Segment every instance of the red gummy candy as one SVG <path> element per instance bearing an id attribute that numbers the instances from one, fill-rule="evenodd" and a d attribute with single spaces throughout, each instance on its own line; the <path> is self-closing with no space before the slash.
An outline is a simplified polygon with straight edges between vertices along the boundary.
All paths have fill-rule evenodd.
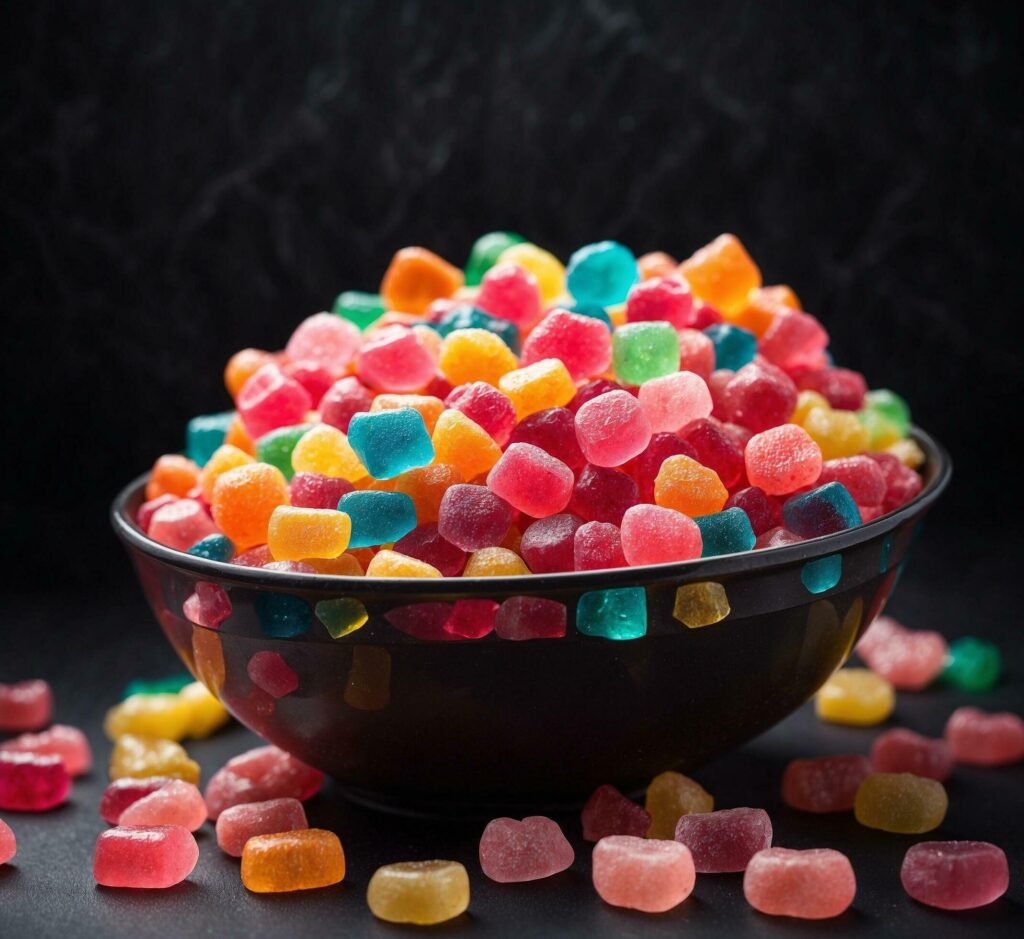
<path id="1" fill-rule="evenodd" d="M 570 511 L 585 521 L 607 522 L 619 526 L 626 510 L 640 502 L 640 492 L 637 482 L 625 473 L 613 468 L 586 464 L 575 483 L 569 505 Z"/>
<path id="2" fill-rule="evenodd" d="M 216 822 L 216 834 L 218 845 L 229 856 L 241 858 L 246 841 L 251 837 L 263 834 L 271 834 L 306 829 L 308 824 L 303 806 L 298 800 L 291 798 L 280 798 L 264 801 L 234 806 L 223 811 Z"/>
<path id="3" fill-rule="evenodd" d="M 0 865 L 6 864 L 16 855 L 17 847 L 16 837 L 8 825 L 0 818 Z"/>
<path id="4" fill-rule="evenodd" d="M 871 749 L 871 762 L 876 772 L 891 773 L 911 773 L 917 776 L 943 781 L 949 777 L 953 767 L 953 757 L 945 740 L 926 737 L 904 728 L 895 728 L 883 733 L 875 739 Z"/>
<path id="5" fill-rule="evenodd" d="M 595 790 L 584 805 L 581 817 L 584 840 L 596 842 L 607 836 L 623 835 L 644 838 L 651 825 L 651 816 L 643 807 L 624 796 L 618 789 L 606 783 Z"/>
<path id="6" fill-rule="evenodd" d="M 921 903 L 947 910 L 959 910 L 970 909 L 989 904 L 1003 895 L 1009 887 L 1009 869 L 1006 854 L 992 843 L 972 841 L 935 841 L 915 844 L 908 849 L 903 861 L 900 874 L 901 882 L 909 896 Z"/>
<path id="7" fill-rule="evenodd" d="M 790 807 L 804 812 L 823 813 L 852 810 L 857 789 L 863 781 L 872 771 L 871 762 L 860 754 L 851 754 L 790 761 L 785 770 L 782 782 L 782 799 Z"/>
<path id="8" fill-rule="evenodd" d="M 312 405 L 316 408 L 335 380 L 336 375 L 326 367 L 309 360 L 290 363 L 284 366 L 283 370 L 286 375 L 299 383 L 309 393 Z"/>
<path id="9" fill-rule="evenodd" d="M 166 505 L 176 502 L 181 497 L 166 493 L 143 503 L 140 507 L 136 516 L 136 520 L 137 524 L 142 531 L 148 533 L 148 529 L 154 513 L 159 509 Z"/>
<path id="10" fill-rule="evenodd" d="M 835 367 L 824 368 L 805 372 L 797 378 L 797 387 L 801 390 L 813 390 L 824 396 L 832 408 L 853 411 L 860 410 L 867 390 L 867 383 L 860 373 L 848 369 Z"/>
<path id="11" fill-rule="evenodd" d="M 695 813 L 682 815 L 676 825 L 675 840 L 690 848 L 695 868 L 698 873 L 722 873 L 743 871 L 757 852 L 771 847 L 773 832 L 770 818 L 763 809 L 743 807 L 704 813 Z"/>
<path id="12" fill-rule="evenodd" d="M 59 724 L 55 724 L 40 733 L 26 733 L 0 744 L 0 752 L 17 752 L 34 754 L 40 756 L 57 756 L 62 760 L 67 771 L 72 776 L 78 776 L 88 772 L 92 764 L 91 748 L 84 733 L 77 728 Z"/>
<path id="13" fill-rule="evenodd" d="M 36 679 L 7 684 L 0 683 L 0 732 L 34 731 L 47 725 L 51 718 L 53 707 L 53 698 L 51 688 L 45 680 Z"/>
<path id="14" fill-rule="evenodd" d="M 947 650 L 947 644 L 942 635 L 934 631 L 907 629 L 889 617 L 882 616 L 877 618 L 864 635 L 856 647 L 857 653 L 873 671 L 890 681 L 896 689 L 918 691 L 926 687 L 941 673 Z"/>
<path id="15" fill-rule="evenodd" d="M 321 422 L 332 426 L 347 434 L 352 417 L 357 413 L 369 412 L 374 398 L 373 392 L 354 376 L 348 376 L 335 382 L 322 398 L 319 404 L 319 409 Z"/>
<path id="16" fill-rule="evenodd" d="M 574 569 L 579 571 L 618 568 L 628 566 L 622 547 L 619 529 L 615 524 L 596 521 L 591 521 L 582 525 L 575 531 L 573 548 L 574 556 Z"/>
<path id="17" fill-rule="evenodd" d="M 473 382 L 455 387 L 444 399 L 446 407 L 458 410 L 482 428 L 502 447 L 506 444 L 516 423 L 516 412 L 514 404 L 507 395 L 485 382 Z"/>
<path id="18" fill-rule="evenodd" d="M 494 631 L 499 604 L 490 600 L 459 600 L 454 603 L 450 616 L 443 626 L 444 631 L 458 638 L 477 639 L 482 638 Z"/>
<path id="19" fill-rule="evenodd" d="M 185 827 L 172 825 L 131 828 L 115 828 L 102 832 L 96 841 L 93 866 L 94 877 L 97 883 L 105 887 L 166 888 L 180 883 L 192 872 L 198 860 L 198 848 L 194 836 Z"/>
<path id="20" fill-rule="evenodd" d="M 637 284 L 631 288 L 626 301 L 626 320 L 631 323 L 635 322 L 660 320 L 669 322 L 678 330 L 691 325 L 693 317 L 693 296 L 687 284 L 677 276 L 653 277 Z"/>
<path id="21" fill-rule="evenodd" d="M 514 429 L 508 439 L 510 443 L 527 443 L 537 447 L 554 456 L 576 471 L 582 467 L 586 461 L 577 439 L 573 412 L 565 408 L 558 407 L 539 411 L 524 418 Z"/>
<path id="22" fill-rule="evenodd" d="M 544 816 L 530 816 L 520 821 L 510 818 L 495 818 L 485 826 L 479 845 L 479 861 L 484 874 L 492 880 L 502 883 L 526 882 L 548 877 L 567 869 L 574 862 L 574 851 L 556 822 Z"/>
<path id="23" fill-rule="evenodd" d="M 310 472 L 299 472 L 294 475 L 289 484 L 290 502 L 292 506 L 310 508 L 337 510 L 340 497 L 354 490 L 354 486 L 345 479 L 327 476 Z"/>
<path id="24" fill-rule="evenodd" d="M 565 605 L 556 601 L 531 596 L 519 596 L 507 599 L 501 605 L 495 621 L 495 632 L 500 638 L 508 640 L 526 640 L 564 637 L 566 633 L 567 613 Z"/>
<path id="25" fill-rule="evenodd" d="M 255 440 L 274 429 L 301 423 L 312 406 L 312 400 L 307 390 L 298 382 L 287 376 L 276 363 L 268 363 L 260 368 L 247 380 L 238 393 L 236 407 L 240 418 L 250 438 Z"/>
<path id="26" fill-rule="evenodd" d="M 740 480 L 744 473 L 744 454 L 742 449 L 720 423 L 712 419 L 700 419 L 690 423 L 679 432 L 681 439 L 691 446 L 696 454 L 696 459 L 705 466 L 715 471 L 724 486 L 729 490 Z"/>
<path id="27" fill-rule="evenodd" d="M 574 381 L 584 380 L 607 371 L 612 357 L 611 333 L 604 323 L 597 319 L 556 308 L 531 331 L 523 345 L 521 365 L 525 366 L 550 358 L 560 359 L 568 370 Z"/>
<path id="28" fill-rule="evenodd" d="M 573 514 L 564 513 L 555 515 L 533 522 L 523 533 L 520 546 L 520 555 L 533 573 L 548 573 L 574 570 L 574 535 L 582 524 L 582 520 Z"/>
<path id="29" fill-rule="evenodd" d="M 123 812 L 134 803 L 158 790 L 171 781 L 171 777 L 156 776 L 143 778 L 124 778 L 113 781 L 105 789 L 100 802 L 99 811 L 102 818 L 110 824 L 117 824 Z"/>
<path id="30" fill-rule="evenodd" d="M 70 775 L 59 756 L 38 756 L 32 753 L 0 752 L 0 810 L 39 812 L 51 809 L 65 801 L 71 789 Z"/>
<path id="31" fill-rule="evenodd" d="M 756 433 L 786 422 L 792 414 L 797 402 L 797 388 L 791 379 L 783 372 L 767 363 L 752 362 L 738 370 L 726 384 L 722 393 L 721 406 L 726 420 L 743 426 Z"/>
<path id="32" fill-rule="evenodd" d="M 228 761 L 210 780 L 204 793 L 211 820 L 215 820 L 224 809 L 233 805 L 282 797 L 290 797 L 304 801 L 320 790 L 324 774 L 275 746 L 265 746 L 250 750 Z"/>
<path id="33" fill-rule="evenodd" d="M 866 454 L 879 465 L 886 482 L 886 493 L 882 508 L 884 512 L 892 511 L 913 499 L 920 491 L 923 484 L 920 475 L 913 469 L 905 465 L 893 454 L 880 452 Z"/>
<path id="34" fill-rule="evenodd" d="M 514 322 L 522 331 L 529 330 L 542 316 L 541 296 L 536 278 L 530 273 L 515 264 L 503 263 L 490 268 L 484 275 L 474 304 L 493 316 Z"/>
<path id="35" fill-rule="evenodd" d="M 440 503 L 437 526 L 438 534 L 444 539 L 464 551 L 471 552 L 487 547 L 499 546 L 508 533 L 513 520 L 513 510 L 509 504 L 485 486 L 468 484 L 455 484 L 446 489 Z"/>
<path id="36" fill-rule="evenodd" d="M 816 362 L 821 352 L 828 346 L 829 336 L 819 321 L 811 315 L 788 308 L 782 308 L 777 311 L 770 326 L 758 343 L 758 351 L 766 359 L 784 370 L 791 370 L 809 362 Z"/>
<path id="37" fill-rule="evenodd" d="M 515 508 L 535 518 L 541 518 L 561 512 L 569 502 L 574 482 L 573 472 L 565 463 L 532 444 L 510 444 L 503 455 L 490 471 L 487 478 L 487 486 Z"/>
<path id="38" fill-rule="evenodd" d="M 467 560 L 467 553 L 440 536 L 437 523 L 427 523 L 418 526 L 394 544 L 394 550 L 399 553 L 425 562 L 436 568 L 446 577 L 455 577 L 461 574 Z"/>
<path id="39" fill-rule="evenodd" d="M 816 485 L 824 485 L 831 482 L 839 482 L 846 488 L 858 506 L 864 508 L 881 507 L 885 500 L 887 489 L 886 480 L 879 463 L 864 454 L 825 461 Z"/>

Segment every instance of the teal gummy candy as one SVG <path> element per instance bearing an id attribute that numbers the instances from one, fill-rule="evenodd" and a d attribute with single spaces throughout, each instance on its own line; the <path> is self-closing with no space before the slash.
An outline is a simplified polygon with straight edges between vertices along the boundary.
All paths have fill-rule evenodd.
<path id="1" fill-rule="evenodd" d="M 988 640 L 976 637 L 963 637 L 950 644 L 944 665 L 942 676 L 944 682 L 962 690 L 972 692 L 982 692 L 990 690 L 998 681 L 1001 671 L 1001 655 L 998 648 Z"/>
<path id="2" fill-rule="evenodd" d="M 292 465 L 292 454 L 296 445 L 303 435 L 315 425 L 309 424 L 304 424 L 278 428 L 265 434 L 256 441 L 256 461 L 276 466 L 283 474 L 289 481 L 295 473 Z"/>
<path id="3" fill-rule="evenodd" d="M 377 479 L 389 479 L 411 469 L 429 464 L 434 459 L 434 448 L 421 415 L 415 409 L 404 408 L 370 413 L 365 412 L 354 414 L 349 426 L 348 441 L 371 476 Z"/>
<path id="4" fill-rule="evenodd" d="M 480 284 L 485 273 L 496 264 L 498 258 L 502 252 L 511 246 L 525 242 L 524 238 L 516 233 L 505 231 L 495 231 L 480 236 L 473 245 L 464 272 L 466 286 L 474 286 Z"/>
<path id="5" fill-rule="evenodd" d="M 610 331 L 615 329 L 611 318 L 603 306 L 592 304 L 586 304 L 574 303 L 569 308 L 570 311 L 586 317 L 597 319 L 607 326 Z"/>
<path id="6" fill-rule="evenodd" d="M 578 602 L 576 616 L 577 629 L 585 635 L 614 640 L 630 640 L 645 636 L 647 628 L 647 614 L 646 595 L 643 587 L 628 587 L 587 592 L 581 595 Z"/>
<path id="7" fill-rule="evenodd" d="M 147 695 L 163 694 L 167 693 L 176 694 L 187 685 L 192 683 L 196 680 L 189 673 L 183 673 L 176 675 L 157 679 L 145 680 L 134 680 L 125 687 L 122 697 L 126 698 L 136 694 Z"/>
<path id="8" fill-rule="evenodd" d="M 186 430 L 186 456 L 201 467 L 206 464 L 212 455 L 224 442 L 228 430 L 235 417 L 235 411 L 230 411 L 213 414 L 196 416 L 188 422 Z"/>
<path id="9" fill-rule="evenodd" d="M 725 369 L 735 371 L 752 362 L 757 352 L 757 338 L 751 331 L 724 323 L 719 323 L 706 327 L 703 331 L 713 343 L 715 356 L 715 369 Z"/>
<path id="10" fill-rule="evenodd" d="M 572 254 L 566 269 L 566 283 L 568 291 L 578 303 L 608 306 L 624 302 L 630 290 L 640 279 L 636 258 L 628 248 L 616 241 L 603 241 L 582 247 Z"/>
<path id="11" fill-rule="evenodd" d="M 831 555 L 805 563 L 801 570 L 801 580 L 807 590 L 813 594 L 823 593 L 837 586 L 841 579 L 842 573 L 842 558 L 840 554 Z"/>
<path id="12" fill-rule="evenodd" d="M 832 482 L 790 499 L 782 506 L 785 527 L 805 538 L 816 537 L 848 529 L 861 523 L 860 513 L 850 493 L 841 483 Z"/>
<path id="13" fill-rule="evenodd" d="M 363 330 L 380 318 L 385 311 L 381 297 L 377 294 L 357 291 L 344 291 L 336 299 L 333 306 L 333 313 L 350 321 Z"/>
<path id="14" fill-rule="evenodd" d="M 313 613 L 308 603 L 300 597 L 291 594 L 276 592 L 260 592 L 254 599 L 253 606 L 263 632 L 266 636 L 274 638 L 293 638 L 307 632 L 313 620 Z"/>
<path id="15" fill-rule="evenodd" d="M 351 534 L 348 548 L 358 548 L 376 546 L 397 541 L 416 527 L 417 521 L 415 505 L 412 499 L 404 493 L 365 490 L 346 493 L 339 501 L 338 510 L 349 515 L 351 522 Z"/>
<path id="16" fill-rule="evenodd" d="M 675 329 L 670 323 L 661 321 L 646 321 L 623 325 L 615 330 L 612 337 L 613 347 L 613 369 L 620 380 L 631 385 L 639 385 L 648 380 L 677 372 L 680 364 L 679 338 Z"/>
<path id="17" fill-rule="evenodd" d="M 865 396 L 862 410 L 872 412 L 880 416 L 895 427 L 902 436 L 906 436 L 910 428 L 911 416 L 909 406 L 904 399 L 889 389 L 876 389 L 868 392 Z"/>
<path id="18" fill-rule="evenodd" d="M 701 532 L 703 541 L 702 558 L 753 550 L 756 542 L 756 537 L 746 513 L 742 508 L 734 507 L 720 512 L 694 519 Z"/>
<path id="19" fill-rule="evenodd" d="M 235 544 L 223 534 L 211 534 L 198 541 L 188 549 L 187 553 L 194 556 L 211 560 L 224 562 L 229 561 L 235 554 Z"/>
<path id="20" fill-rule="evenodd" d="M 436 325 L 437 332 L 443 337 L 457 329 L 476 328 L 486 330 L 497 334 L 515 354 L 519 355 L 521 351 L 520 335 L 518 327 L 510 321 L 494 317 L 485 311 L 470 304 L 458 304 L 445 314 Z"/>

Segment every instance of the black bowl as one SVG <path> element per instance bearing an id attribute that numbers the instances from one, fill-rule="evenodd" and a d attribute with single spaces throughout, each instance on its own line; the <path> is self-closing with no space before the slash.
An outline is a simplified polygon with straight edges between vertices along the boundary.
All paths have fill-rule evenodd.
<path id="1" fill-rule="evenodd" d="M 854 529 L 780 548 L 663 565 L 593 572 L 494 578 L 377 579 L 266 571 L 196 558 L 150 541 L 134 522 L 146 479 L 134 480 L 112 505 L 112 524 L 128 549 L 148 600 L 168 638 L 189 669 L 211 689 L 237 718 L 262 736 L 333 776 L 352 797 L 393 809 L 412 811 L 469 811 L 577 803 L 603 782 L 632 791 L 666 768 L 690 769 L 764 731 L 806 701 L 847 657 L 860 633 L 884 609 L 927 510 L 948 484 L 952 465 L 944 449 L 921 430 L 912 434 L 926 454 L 923 491 L 906 506 Z M 564 638 L 511 641 L 492 635 L 476 640 L 428 641 L 401 633 L 385 616 L 409 605 L 485 598 L 499 603 L 525 595 L 564 603 L 568 626 Z M 577 605 L 586 592 L 642 587 L 648 624 L 643 637 L 619 642 L 582 634 L 575 628 Z M 688 627 L 673 615 L 678 595 L 704 583 L 720 585 L 731 610 L 723 619 L 699 628 Z M 277 651 L 298 676 L 298 689 L 276 700 L 253 684 L 246 669 L 252 655 Z M 184 601 L 205 581 L 226 591 L 232 613 L 216 630 L 195 625 L 183 615 Z M 369 621 L 351 634 L 334 640 L 314 612 L 317 602 L 344 597 L 364 604 Z M 808 563 L 841 556 L 841 575 L 835 587 L 813 594 L 804 583 Z"/>

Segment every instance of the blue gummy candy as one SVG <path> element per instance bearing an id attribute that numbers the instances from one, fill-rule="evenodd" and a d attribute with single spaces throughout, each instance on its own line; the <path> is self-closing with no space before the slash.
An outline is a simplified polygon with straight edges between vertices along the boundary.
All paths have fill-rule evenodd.
<path id="1" fill-rule="evenodd" d="M 188 549 L 187 554 L 207 559 L 224 562 L 230 560 L 235 552 L 235 547 L 233 542 L 223 534 L 211 534 L 198 541 Z"/>
<path id="2" fill-rule="evenodd" d="M 291 594 L 274 592 L 262 592 L 252 601 L 264 635 L 275 638 L 291 638 L 301 635 L 310 627 L 313 621 L 313 613 L 308 603 L 300 597 Z"/>
<path id="3" fill-rule="evenodd" d="M 235 417 L 234 411 L 196 416 L 188 422 L 186 430 L 186 456 L 201 467 L 205 465 L 216 450 L 224 443 L 227 431 Z"/>
<path id="4" fill-rule="evenodd" d="M 805 563 L 801 570 L 801 581 L 809 592 L 813 594 L 819 594 L 834 588 L 840 581 L 842 573 L 842 557 L 839 553 Z"/>
<path id="5" fill-rule="evenodd" d="M 694 519 L 701 531 L 703 541 L 702 558 L 753 550 L 756 542 L 756 536 L 745 511 L 737 506 L 720 512 Z"/>
<path id="6" fill-rule="evenodd" d="M 377 479 L 389 479 L 411 469 L 429 464 L 434 459 L 434 449 L 422 417 L 415 409 L 404 408 L 370 413 L 358 413 L 353 416 L 348 431 L 348 441 L 371 476 Z"/>
<path id="7" fill-rule="evenodd" d="M 578 602 L 576 616 L 577 629 L 585 635 L 614 640 L 627 640 L 639 638 L 646 634 L 647 626 L 646 594 L 642 586 L 586 592 L 581 595 Z"/>
<path id="8" fill-rule="evenodd" d="M 566 272 L 566 283 L 568 291 L 579 305 L 608 306 L 624 302 L 631 288 L 640 280 L 636 258 L 628 248 L 614 241 L 603 241 L 582 247 L 571 255 Z"/>
<path id="9" fill-rule="evenodd" d="M 456 329 L 477 328 L 496 333 L 517 356 L 521 353 L 520 335 L 518 327 L 510 321 L 495 317 L 483 310 L 470 304 L 458 304 L 443 316 L 435 328 L 443 338 Z"/>
<path id="10" fill-rule="evenodd" d="M 861 517 L 855 502 L 849 492 L 841 483 L 832 482 L 790 499 L 783 506 L 784 527 L 806 538 L 810 538 L 829 534 L 851 528 L 861 523 Z"/>
<path id="11" fill-rule="evenodd" d="M 753 361 L 757 351 L 757 338 L 753 333 L 742 328 L 723 323 L 707 326 L 703 331 L 711 340 L 714 346 L 715 358 L 715 369 L 737 370 Z"/>
<path id="12" fill-rule="evenodd" d="M 347 493 L 339 501 L 338 510 L 349 515 L 351 522 L 351 534 L 348 547 L 353 548 L 376 546 L 397 541 L 416 527 L 417 521 L 415 505 L 412 499 L 404 493 L 366 490 Z"/>

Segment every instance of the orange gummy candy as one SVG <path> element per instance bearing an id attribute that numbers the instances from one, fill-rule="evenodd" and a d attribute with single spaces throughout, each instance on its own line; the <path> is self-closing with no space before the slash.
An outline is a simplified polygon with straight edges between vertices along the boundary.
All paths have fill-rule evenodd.
<path id="1" fill-rule="evenodd" d="M 282 472 L 269 464 L 253 463 L 232 469 L 221 475 L 214 486 L 211 506 L 214 521 L 225 535 L 233 541 L 238 551 L 266 543 L 269 522 L 275 508 L 289 503 L 288 485 Z"/>
<path id="2" fill-rule="evenodd" d="M 441 499 L 449 487 L 464 482 L 463 476 L 455 466 L 443 463 L 437 463 L 406 471 L 393 479 L 393 491 L 403 493 L 412 499 L 415 507 L 418 525 L 437 521 Z"/>
<path id="3" fill-rule="evenodd" d="M 734 313 L 743 308 L 751 291 L 761 286 L 761 273 L 739 240 L 732 234 L 723 234 L 680 264 L 679 269 L 696 295 L 725 314 Z"/>
<path id="4" fill-rule="evenodd" d="M 213 490 L 216 483 L 220 476 L 231 469 L 254 462 L 252 456 L 235 446 L 228 444 L 224 444 L 215 451 L 201 470 L 200 477 L 200 483 L 203 497 L 208 503 L 212 502 Z"/>
<path id="5" fill-rule="evenodd" d="M 499 389 L 511 399 L 516 408 L 517 420 L 521 421 L 526 417 L 539 411 L 568 404 L 575 395 L 576 389 L 568 369 L 560 359 L 549 358 L 509 372 L 502 376 L 499 382 Z"/>
<path id="6" fill-rule="evenodd" d="M 640 256 L 637 260 L 637 266 L 641 279 L 645 280 L 657 277 L 671 276 L 677 273 L 678 262 L 673 257 L 662 251 L 655 251 Z"/>
<path id="7" fill-rule="evenodd" d="M 243 385 L 260 368 L 274 359 L 270 352 L 253 348 L 245 348 L 234 354 L 229 360 L 225 368 L 224 377 L 225 385 L 232 399 L 236 398 Z"/>
<path id="8" fill-rule="evenodd" d="M 380 290 L 381 297 L 387 310 L 423 315 L 433 300 L 450 297 L 463 283 L 462 271 L 427 249 L 420 247 L 408 247 L 400 250 L 395 254 L 383 278 Z"/>
<path id="9" fill-rule="evenodd" d="M 502 452 L 491 436 L 473 421 L 457 410 L 451 409 L 445 411 L 437 421 L 432 438 L 436 462 L 454 466 L 462 475 L 464 479 L 470 479 L 489 470 L 500 459 Z"/>
<path id="10" fill-rule="evenodd" d="M 246 453 L 251 455 L 255 455 L 255 445 L 245 428 L 240 418 L 236 415 L 229 426 L 223 443 L 234 446 Z"/>
<path id="11" fill-rule="evenodd" d="M 386 410 L 396 410 L 406 408 L 410 408 L 417 411 L 422 417 L 428 433 L 432 433 L 437 421 L 444 409 L 444 404 L 441 399 L 430 395 L 386 393 L 381 393 L 375 397 L 370 409 L 371 413 Z M 433 330 L 429 330 L 434 336 Z"/>
<path id="12" fill-rule="evenodd" d="M 715 471 L 684 455 L 675 455 L 663 462 L 655 481 L 655 501 L 657 505 L 674 509 L 693 518 L 715 513 L 722 510 L 728 498 L 728 491 Z"/>
<path id="13" fill-rule="evenodd" d="M 183 497 L 197 484 L 199 476 L 199 468 L 196 463 L 186 457 L 174 454 L 170 454 L 159 457 L 152 468 L 150 478 L 146 486 L 145 496 L 148 501 L 166 494 Z"/>

